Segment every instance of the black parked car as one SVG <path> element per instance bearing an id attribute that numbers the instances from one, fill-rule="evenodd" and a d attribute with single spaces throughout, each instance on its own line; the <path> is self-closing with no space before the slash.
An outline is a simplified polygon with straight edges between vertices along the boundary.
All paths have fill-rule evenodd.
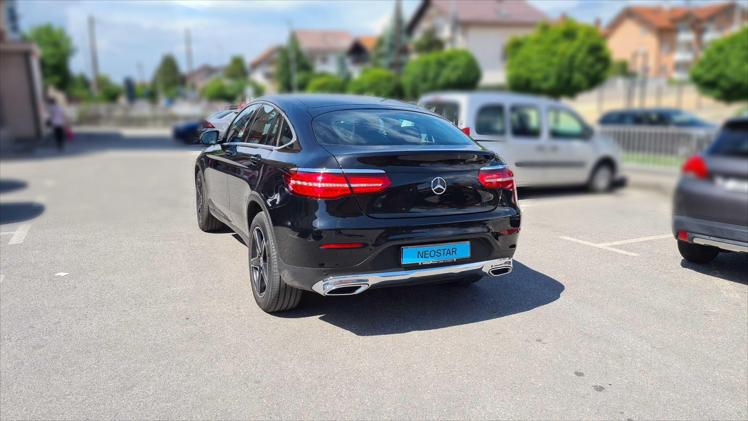
<path id="1" fill-rule="evenodd" d="M 697 263 L 709 263 L 722 251 L 748 252 L 748 116 L 727 121 L 718 134 L 715 140 L 704 153 L 690 158 L 683 166 L 683 174 L 676 189 L 674 203 L 673 231 L 678 241 L 678 247 L 682 257 L 689 261 Z"/>
<path id="2" fill-rule="evenodd" d="M 694 115 L 679 109 L 673 108 L 642 108 L 640 109 L 625 109 L 606 112 L 599 120 L 599 125 L 603 126 L 608 125 L 624 125 L 674 127 L 704 129 L 717 129 L 714 125 Z"/>
<path id="3" fill-rule="evenodd" d="M 248 265 L 253 294 L 258 305 L 267 312 L 286 310 L 297 306 L 303 289 L 326 295 L 355 295 L 369 288 L 432 282 L 453 282 L 467 285 L 486 275 L 499 276 L 510 272 L 520 226 L 520 216 L 512 173 L 494 153 L 484 150 L 447 120 L 415 106 L 393 100 L 341 95 L 284 95 L 261 98 L 249 104 L 233 121 L 222 139 L 215 130 L 205 130 L 200 140 L 208 146 L 195 163 L 198 224 L 204 231 L 215 231 L 226 225 L 241 236 L 249 248 Z"/>

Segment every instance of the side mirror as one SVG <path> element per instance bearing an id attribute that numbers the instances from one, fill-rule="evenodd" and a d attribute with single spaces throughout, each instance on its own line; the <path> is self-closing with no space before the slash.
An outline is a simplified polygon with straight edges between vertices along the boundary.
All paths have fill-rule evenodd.
<path id="1" fill-rule="evenodd" d="M 217 129 L 209 129 L 202 132 L 200 136 L 200 143 L 204 145 L 212 145 L 218 143 L 219 133 Z"/>
<path id="2" fill-rule="evenodd" d="M 595 132 L 595 130 L 590 126 L 585 126 L 584 131 L 584 139 L 590 139 L 594 136 Z"/>

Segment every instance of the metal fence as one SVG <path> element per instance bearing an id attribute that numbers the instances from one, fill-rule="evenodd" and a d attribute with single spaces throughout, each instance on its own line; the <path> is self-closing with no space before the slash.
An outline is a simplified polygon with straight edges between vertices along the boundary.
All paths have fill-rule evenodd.
<path id="1" fill-rule="evenodd" d="M 604 126 L 599 129 L 601 134 L 613 138 L 620 146 L 623 152 L 624 163 L 654 166 L 671 167 L 677 167 L 688 157 L 704 150 L 712 140 L 715 134 L 715 129 L 691 128 L 652 127 L 611 126 Z"/>

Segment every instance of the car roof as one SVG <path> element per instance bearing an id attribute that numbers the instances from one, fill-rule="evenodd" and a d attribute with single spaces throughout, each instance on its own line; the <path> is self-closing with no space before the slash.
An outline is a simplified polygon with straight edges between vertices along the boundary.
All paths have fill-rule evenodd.
<path id="1" fill-rule="evenodd" d="M 288 112 L 290 109 L 303 110 L 313 116 L 326 112 L 345 109 L 356 108 L 402 109 L 430 113 L 413 104 L 391 99 L 368 96 L 333 94 L 279 94 L 260 97 L 258 101 L 267 101 L 277 105 Z"/>
<path id="2" fill-rule="evenodd" d="M 651 108 L 632 108 L 609 110 L 603 114 L 620 113 L 631 113 L 652 112 L 664 112 L 668 113 L 673 112 L 682 112 L 683 110 L 677 108 L 657 107 Z"/>

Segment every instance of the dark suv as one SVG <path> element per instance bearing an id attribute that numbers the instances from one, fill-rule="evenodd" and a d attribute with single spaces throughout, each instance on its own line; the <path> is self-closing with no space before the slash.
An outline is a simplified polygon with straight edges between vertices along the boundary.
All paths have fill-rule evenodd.
<path id="1" fill-rule="evenodd" d="M 748 252 L 748 116 L 727 121 L 713 142 L 703 154 L 691 157 L 683 166 L 683 174 L 676 189 L 674 202 L 673 231 L 677 238 L 679 251 L 686 260 L 697 263 L 707 263 L 714 259 L 721 251 Z"/>
<path id="2" fill-rule="evenodd" d="M 291 309 L 299 303 L 302 289 L 328 296 L 358 294 L 369 288 L 430 282 L 454 282 L 468 285 L 486 275 L 498 276 L 509 273 L 521 223 L 512 173 L 494 153 L 484 150 L 447 120 L 409 104 L 376 98 L 326 95 L 281 95 L 262 98 L 253 102 L 237 115 L 222 139 L 214 129 L 203 133 L 200 140 L 209 147 L 198 157 L 195 169 L 198 223 L 202 230 L 215 231 L 227 226 L 242 237 L 249 250 L 248 265 L 253 294 L 258 305 L 267 312 Z"/>

